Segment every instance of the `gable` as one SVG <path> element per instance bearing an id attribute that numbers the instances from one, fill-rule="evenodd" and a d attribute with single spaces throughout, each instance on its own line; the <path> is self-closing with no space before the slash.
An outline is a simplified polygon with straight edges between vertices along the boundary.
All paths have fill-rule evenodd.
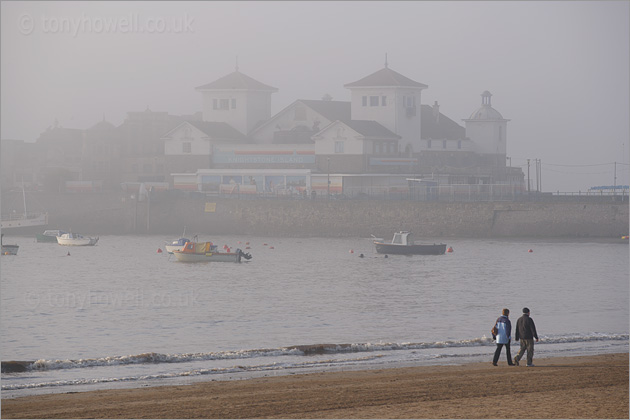
<path id="1" fill-rule="evenodd" d="M 293 138 L 296 131 L 302 132 L 296 137 L 310 139 L 310 136 L 318 132 L 327 125 L 336 120 L 345 120 L 350 119 L 350 102 L 314 100 L 296 100 L 271 118 L 256 128 L 249 136 L 258 143 L 287 143 L 277 138 L 282 137 Z"/>

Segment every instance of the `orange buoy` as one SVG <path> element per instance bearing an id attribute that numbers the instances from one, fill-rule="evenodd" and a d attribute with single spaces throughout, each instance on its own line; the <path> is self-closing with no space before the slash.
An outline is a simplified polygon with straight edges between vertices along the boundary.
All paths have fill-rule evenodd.
<path id="1" fill-rule="evenodd" d="M 157 253 L 162 253 L 162 252 L 161 248 L 158 248 L 157 251 Z"/>
<path id="2" fill-rule="evenodd" d="M 447 250 L 447 252 L 452 253 L 453 252 L 453 248 L 451 247 L 450 246 Z"/>
<path id="3" fill-rule="evenodd" d="M 272 246 L 270 246 L 269 249 L 276 249 Z"/>
<path id="4" fill-rule="evenodd" d="M 250 243 L 251 242 L 246 242 L 246 245 L 249 245 Z"/>
<path id="5" fill-rule="evenodd" d="M 227 244 L 226 246 L 225 244 L 223 247 L 224 250 L 228 248 Z"/>
<path id="6" fill-rule="evenodd" d="M 531 249 L 528 250 L 529 253 L 533 253 L 533 250 Z"/>
<path id="7" fill-rule="evenodd" d="M 263 246 L 267 246 L 268 244 L 267 243 L 263 243 Z"/>
<path id="8" fill-rule="evenodd" d="M 351 249 L 350 248 L 349 253 L 352 253 L 350 254 L 354 253 L 353 249 Z"/>
<path id="9" fill-rule="evenodd" d="M 250 246 L 246 246 L 245 249 L 251 249 L 251 247 Z"/>
<path id="10" fill-rule="evenodd" d="M 226 250 L 227 253 L 230 253 L 231 251 L 229 247 L 227 247 Z"/>

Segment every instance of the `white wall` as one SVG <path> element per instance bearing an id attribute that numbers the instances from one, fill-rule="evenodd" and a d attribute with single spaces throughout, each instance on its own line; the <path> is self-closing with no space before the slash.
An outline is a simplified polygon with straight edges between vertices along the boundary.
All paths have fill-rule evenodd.
<path id="1" fill-rule="evenodd" d="M 203 98 L 203 120 L 211 122 L 224 122 L 229 124 L 243 134 L 247 134 L 261 121 L 265 121 L 269 119 L 271 115 L 271 92 L 236 90 L 217 90 L 202 92 Z M 228 109 L 214 109 L 214 101 L 216 99 L 220 102 L 221 99 L 228 99 Z M 236 100 L 236 108 L 232 107 L 232 100 Z"/>
<path id="2" fill-rule="evenodd" d="M 169 139 L 165 140 L 165 156 L 178 156 L 191 156 L 195 155 L 200 156 L 207 156 L 211 154 L 211 146 L 210 141 L 207 135 L 193 126 L 187 123 L 183 123 L 172 132 Z M 184 151 L 184 143 L 191 143 L 191 153 L 185 153 Z"/>

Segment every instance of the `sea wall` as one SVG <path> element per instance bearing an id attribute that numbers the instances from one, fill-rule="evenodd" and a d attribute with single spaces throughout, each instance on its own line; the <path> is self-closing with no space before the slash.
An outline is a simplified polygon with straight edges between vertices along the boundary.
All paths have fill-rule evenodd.
<path id="1" fill-rule="evenodd" d="M 348 237 L 368 237 L 372 234 L 388 238 L 395 230 L 411 230 L 418 236 L 435 237 L 616 237 L 629 234 L 629 209 L 627 201 L 623 203 L 591 201 L 565 202 L 474 202 L 469 203 L 395 201 L 382 200 L 262 199 L 207 198 L 200 194 L 157 194 L 149 201 L 137 201 L 124 194 L 91 195 L 87 194 L 74 194 L 38 195 L 29 211 L 44 210 L 49 213 L 49 229 L 56 228 L 89 234 L 122 234 L 139 233 L 178 235 L 185 228 L 189 234 L 243 234 L 265 236 Z M 10 211 L 7 207 L 11 200 L 2 195 L 2 213 Z"/>

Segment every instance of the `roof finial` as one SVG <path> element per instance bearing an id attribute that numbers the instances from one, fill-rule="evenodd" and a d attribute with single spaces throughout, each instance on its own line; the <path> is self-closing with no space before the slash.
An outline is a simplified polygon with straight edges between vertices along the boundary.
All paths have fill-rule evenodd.
<path id="1" fill-rule="evenodd" d="M 238 71 L 239 70 L 238 61 L 238 56 L 237 54 L 236 59 L 235 71 Z"/>
<path id="2" fill-rule="evenodd" d="M 385 68 L 389 67 L 388 66 L 388 62 L 387 53 L 385 53 Z"/>

